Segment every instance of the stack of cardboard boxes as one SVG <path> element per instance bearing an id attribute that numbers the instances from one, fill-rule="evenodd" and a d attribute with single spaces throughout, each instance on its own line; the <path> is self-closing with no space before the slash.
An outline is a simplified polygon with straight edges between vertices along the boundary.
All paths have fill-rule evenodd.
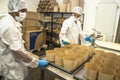
<path id="1" fill-rule="evenodd" d="M 24 20 L 22 24 L 23 24 L 23 38 L 25 41 L 25 45 L 26 49 L 31 50 L 38 50 L 39 49 L 45 44 L 46 40 L 46 35 L 45 31 L 41 30 L 40 31 L 39 21 L 38 23 L 39 18 L 39 14 L 36 12 L 27 12 L 27 16 L 25 20 Z"/>

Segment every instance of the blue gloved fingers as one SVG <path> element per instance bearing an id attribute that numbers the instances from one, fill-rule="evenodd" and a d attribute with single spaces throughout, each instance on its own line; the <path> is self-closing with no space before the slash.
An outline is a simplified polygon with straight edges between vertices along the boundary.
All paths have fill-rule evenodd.
<path id="1" fill-rule="evenodd" d="M 46 60 L 38 60 L 38 64 L 40 67 L 44 67 L 48 65 L 49 62 Z"/>
<path id="2" fill-rule="evenodd" d="M 69 42 L 67 42 L 63 40 L 62 39 L 62 43 L 65 45 L 69 44 Z"/>
<path id="3" fill-rule="evenodd" d="M 92 42 L 92 38 L 88 37 L 87 38 L 86 36 L 85 41 Z"/>

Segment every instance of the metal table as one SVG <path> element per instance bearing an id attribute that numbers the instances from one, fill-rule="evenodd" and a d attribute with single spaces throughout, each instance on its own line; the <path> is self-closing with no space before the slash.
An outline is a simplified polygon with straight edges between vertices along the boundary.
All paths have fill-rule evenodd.
<path id="1" fill-rule="evenodd" d="M 42 73 L 44 73 L 40 76 L 44 76 L 40 78 L 42 79 L 40 80 L 48 80 L 46 79 L 45 79 L 44 72 L 45 74 L 45 72 L 50 74 L 56 78 L 58 78 L 60 80 L 86 80 L 83 76 L 84 69 L 79 69 L 81 70 L 78 69 L 75 73 L 71 74 L 65 72 L 53 66 L 49 65 L 49 66 L 42 68 L 40 69 L 42 69 Z M 99 48 L 99 47 L 95 49 L 97 49 L 107 51 L 113 52 L 117 54 L 120 55 L 119 52 L 120 54 L 120 52 L 118 49 L 117 51 L 115 50 L 104 48 L 101 47 Z M 114 46 L 116 45 L 112 43 L 111 43 L 111 46 L 115 45 Z M 117 46 L 118 47 L 120 47 L 119 43 Z M 44 59 L 45 55 L 44 57 L 41 58 Z M 77 79 L 74 78 L 75 76 L 76 78 Z M 105 48 L 105 45 L 104 46 Z M 109 47 L 110 47 L 110 46 L 109 45 Z"/>

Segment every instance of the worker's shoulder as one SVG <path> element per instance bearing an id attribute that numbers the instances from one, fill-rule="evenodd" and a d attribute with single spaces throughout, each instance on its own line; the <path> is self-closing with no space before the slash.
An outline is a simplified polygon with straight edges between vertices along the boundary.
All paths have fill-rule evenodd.
<path id="1" fill-rule="evenodd" d="M 66 19 L 65 18 L 64 23 L 71 23 L 71 18 L 70 17 Z"/>
<path id="2" fill-rule="evenodd" d="M 14 25 L 13 21 L 10 15 L 7 14 L 3 17 L 2 18 L 0 21 L 0 27 L 3 28 L 9 28 L 14 26 Z"/>

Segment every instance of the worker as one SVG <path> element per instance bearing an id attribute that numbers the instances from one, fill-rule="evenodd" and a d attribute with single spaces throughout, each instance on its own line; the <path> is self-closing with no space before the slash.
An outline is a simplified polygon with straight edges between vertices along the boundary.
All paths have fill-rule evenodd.
<path id="1" fill-rule="evenodd" d="M 81 24 L 79 20 L 80 18 L 81 15 L 82 17 L 82 8 L 77 6 L 78 7 L 74 7 L 72 11 L 72 16 L 65 20 L 64 21 L 62 25 L 62 27 L 59 35 L 60 41 L 61 46 L 63 46 L 67 44 L 72 44 L 70 43 L 74 44 L 78 44 L 81 42 L 79 42 L 81 39 L 89 42 L 92 42 L 92 39 L 84 34 L 84 33 L 81 29 Z"/>
<path id="2" fill-rule="evenodd" d="M 37 58 L 32 56 L 24 47 L 22 38 L 22 34 L 20 30 L 20 24 L 19 22 L 23 21 L 25 19 L 27 10 L 26 2 L 23 0 L 9 0 L 8 5 L 8 12 L 9 10 L 8 14 L 6 14 L 0 15 L 0 62 L 2 67 L 1 68 L 1 74 L 5 79 L 6 80 L 25 80 L 25 79 L 27 75 L 27 71 L 28 73 L 27 68 L 28 66 L 34 68 L 39 67 L 37 66 L 44 67 L 48 65 L 48 61 L 46 60 L 40 60 Z"/>

